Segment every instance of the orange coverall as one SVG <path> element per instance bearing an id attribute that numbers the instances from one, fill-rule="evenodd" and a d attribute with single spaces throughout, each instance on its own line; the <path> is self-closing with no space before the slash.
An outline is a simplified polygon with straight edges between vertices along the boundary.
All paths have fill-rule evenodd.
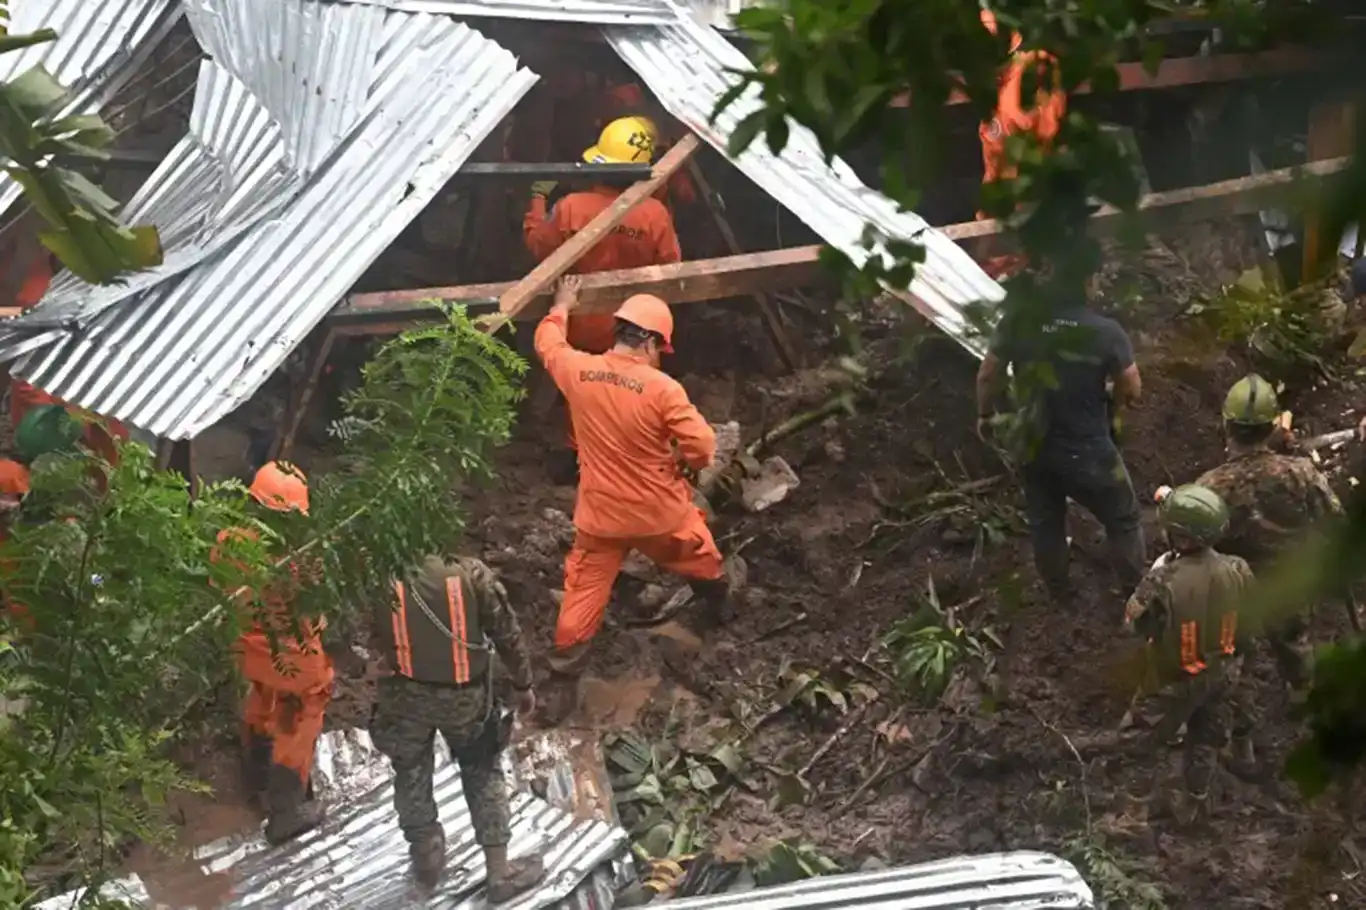
<path id="1" fill-rule="evenodd" d="M 691 484 L 681 475 L 679 459 L 695 470 L 710 466 L 715 456 L 715 432 L 689 400 L 680 384 L 642 359 L 621 353 L 589 354 L 570 346 L 562 313 L 552 312 L 536 327 L 535 350 L 568 403 L 579 442 L 581 471 L 574 514 L 576 537 L 566 561 L 563 598 L 556 627 L 555 650 L 563 657 L 588 643 L 600 628 L 615 580 L 627 552 L 634 548 L 667 570 L 692 579 L 717 580 L 723 576 L 722 557 L 701 510 L 693 504 Z"/>
<path id="2" fill-rule="evenodd" d="M 114 437 L 124 442 L 130 438 L 127 430 L 119 421 L 108 420 L 104 426 L 97 422 L 87 422 L 83 434 L 84 442 L 92 451 L 111 464 L 116 463 L 117 453 Z M 17 307 L 26 310 L 37 304 L 46 292 L 53 276 L 51 257 L 45 254 L 37 258 L 15 300 Z M 28 383 L 15 378 L 10 389 L 10 414 L 12 427 L 16 429 L 27 411 L 40 405 L 65 403 Z M 73 414 L 78 411 L 74 408 L 68 408 Z"/>
<path id="3" fill-rule="evenodd" d="M 321 636 L 325 623 L 305 623 L 307 631 L 302 641 L 290 634 L 277 634 L 278 651 L 273 654 L 267 632 L 258 622 L 238 638 L 235 649 L 240 671 L 250 686 L 244 709 L 244 738 L 252 732 L 270 738 L 272 745 L 271 763 L 284 766 L 297 772 L 306 786 L 309 780 L 316 744 L 322 732 L 325 710 L 330 701 L 335 673 L 332 658 L 323 651 Z M 286 596 L 276 592 L 265 596 L 266 605 L 276 608 L 282 619 L 276 630 L 291 629 Z M 244 529 L 226 529 L 217 536 L 220 541 L 235 533 L 256 538 L 255 532 Z M 291 574 L 298 579 L 298 567 L 291 565 Z"/>
<path id="4" fill-rule="evenodd" d="M 1025 110 L 1021 96 L 1025 73 L 1050 57 L 1039 52 L 1018 53 L 1022 38 L 1017 33 L 1012 36 L 1013 61 L 1000 83 L 995 116 L 978 127 L 984 162 L 983 184 L 1014 178 L 1016 172 L 1006 159 L 1006 143 L 1009 136 L 1033 133 L 1047 146 L 1055 139 L 1066 113 L 1067 99 L 1065 92 L 1038 90 L 1033 108 Z M 1025 265 L 1026 259 L 1020 254 L 1009 253 L 986 257 L 984 267 L 994 276 L 1014 273 Z M 981 14 L 982 23 L 995 35 L 997 27 L 995 17 L 985 9 Z M 989 217 L 979 210 L 976 217 L 980 220 Z"/>
<path id="5" fill-rule="evenodd" d="M 569 271 L 578 274 L 675 263 L 682 259 L 678 237 L 667 208 L 655 198 L 640 202 L 611 233 L 582 257 Z M 613 203 L 621 193 L 621 189 L 598 186 L 587 191 L 568 194 L 560 199 L 548 214 L 544 197 L 534 195 L 523 222 L 524 237 L 527 248 L 538 261 L 544 260 Z M 602 354 L 613 347 L 615 319 L 612 314 L 584 314 L 570 318 L 569 341 L 578 349 Z"/>

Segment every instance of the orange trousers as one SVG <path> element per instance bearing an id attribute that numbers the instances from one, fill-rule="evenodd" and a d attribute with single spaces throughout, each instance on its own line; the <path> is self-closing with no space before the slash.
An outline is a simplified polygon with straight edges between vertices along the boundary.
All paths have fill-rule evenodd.
<path id="1" fill-rule="evenodd" d="M 268 638 L 261 631 L 241 635 L 237 644 L 239 667 L 250 688 L 244 708 L 244 733 L 269 737 L 272 742 L 272 764 L 282 765 L 296 771 L 305 784 L 309 781 L 316 744 L 322 732 L 325 710 L 330 700 L 335 674 L 331 658 L 323 652 L 319 640 L 310 640 L 302 650 L 286 647 L 278 656 L 283 668 L 277 665 L 277 655 L 272 655 Z"/>
<path id="2" fill-rule="evenodd" d="M 701 510 L 693 507 L 678 528 L 668 534 L 629 538 L 604 538 L 578 531 L 565 565 L 564 597 L 559 611 L 555 635 L 556 652 L 565 652 L 588 643 L 600 629 L 616 578 L 628 551 L 634 548 L 667 571 L 696 580 L 717 580 L 724 574 L 722 557 Z"/>

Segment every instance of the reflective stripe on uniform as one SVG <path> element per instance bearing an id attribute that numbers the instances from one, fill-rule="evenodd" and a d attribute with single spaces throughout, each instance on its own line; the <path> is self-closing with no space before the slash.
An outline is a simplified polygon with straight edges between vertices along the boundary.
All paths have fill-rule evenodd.
<path id="1" fill-rule="evenodd" d="M 1220 636 L 1220 649 L 1226 655 L 1234 655 L 1236 648 L 1237 612 L 1231 611 L 1226 613 L 1221 617 Z"/>
<path id="2" fill-rule="evenodd" d="M 1182 623 L 1180 627 L 1180 655 L 1181 669 L 1188 673 L 1195 675 L 1206 669 L 1206 665 L 1201 659 L 1199 635 L 1199 626 L 1196 621 Z"/>
<path id="3" fill-rule="evenodd" d="M 467 644 L 467 621 L 461 579 L 457 576 L 449 576 L 445 579 L 446 595 L 450 624 L 454 681 L 459 684 L 468 683 L 471 679 L 469 655 Z"/>
<path id="4" fill-rule="evenodd" d="M 394 634 L 395 652 L 398 665 L 397 669 L 400 674 L 409 678 L 413 678 L 412 648 L 408 632 L 407 613 L 407 600 L 405 587 L 402 583 L 395 581 L 394 586 L 398 599 L 398 608 L 392 614 L 392 626 Z"/>

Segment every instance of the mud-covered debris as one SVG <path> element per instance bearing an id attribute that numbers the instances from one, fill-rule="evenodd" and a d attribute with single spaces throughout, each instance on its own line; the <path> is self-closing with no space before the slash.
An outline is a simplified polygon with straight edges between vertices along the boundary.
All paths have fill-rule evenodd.
<path id="1" fill-rule="evenodd" d="M 566 514 L 558 509 L 546 508 L 542 512 L 540 521 L 526 531 L 522 541 L 522 552 L 543 557 L 557 557 L 572 544 L 575 534 L 572 522 Z"/>
<path id="2" fill-rule="evenodd" d="M 800 478 L 785 460 L 779 456 L 772 456 L 762 462 L 758 476 L 746 476 L 741 483 L 741 502 L 746 510 L 752 512 L 761 512 L 784 500 L 791 491 L 800 485 Z"/>
<path id="3" fill-rule="evenodd" d="M 636 550 L 631 550 L 624 558 L 621 569 L 622 574 L 648 585 L 661 585 L 664 581 L 664 576 L 654 562 Z"/>
<path id="4" fill-rule="evenodd" d="M 715 482 L 715 477 L 728 466 L 739 452 L 741 447 L 741 428 L 739 422 L 731 421 L 726 423 L 714 426 L 716 437 L 716 447 L 715 458 L 711 466 L 699 472 L 697 486 L 702 489 L 710 489 Z"/>
<path id="5" fill-rule="evenodd" d="M 663 585 L 655 584 L 647 584 L 637 597 L 638 606 L 649 613 L 655 611 L 669 600 L 672 592 Z"/>

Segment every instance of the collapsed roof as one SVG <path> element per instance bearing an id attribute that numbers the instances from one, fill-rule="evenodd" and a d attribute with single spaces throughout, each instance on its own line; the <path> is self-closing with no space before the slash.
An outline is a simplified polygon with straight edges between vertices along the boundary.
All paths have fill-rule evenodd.
<path id="1" fill-rule="evenodd" d="M 730 131 L 758 101 L 752 92 L 711 125 L 707 117 L 730 78 L 724 70 L 750 64 L 723 36 L 668 0 L 182 0 L 15 0 L 16 30 L 50 26 L 60 33 L 40 60 L 69 83 L 81 87 L 72 109 L 97 111 L 124 73 L 184 12 L 204 53 L 188 132 L 125 208 L 128 221 L 155 224 L 162 234 L 166 262 L 115 287 L 94 287 L 64 273 L 36 308 L 0 328 L 0 360 L 13 360 L 11 373 L 58 397 L 166 439 L 192 439 L 248 400 L 425 206 L 539 78 L 506 50 L 452 14 L 584 22 L 601 25 L 611 46 L 675 116 L 723 154 Z M 886 236 L 920 240 L 928 251 L 909 294 L 924 315 L 976 354 L 963 311 L 969 303 L 999 301 L 1004 293 L 955 242 L 862 183 L 842 160 L 827 167 L 812 134 L 796 126 L 781 157 L 758 143 L 733 163 L 829 243 L 861 262 L 863 226 L 874 223 Z M 93 23 L 119 23 L 111 42 Z"/>

